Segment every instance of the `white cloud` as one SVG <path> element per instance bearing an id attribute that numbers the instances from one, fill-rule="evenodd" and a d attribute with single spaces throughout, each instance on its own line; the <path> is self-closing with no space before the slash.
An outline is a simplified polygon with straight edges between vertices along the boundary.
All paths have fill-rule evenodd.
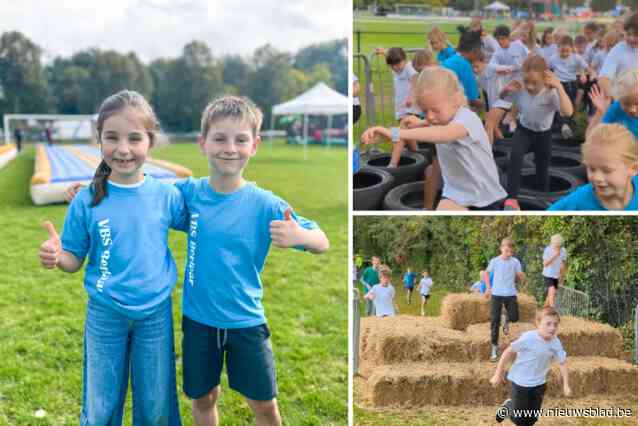
<path id="1" fill-rule="evenodd" d="M 45 50 L 45 61 L 59 55 L 66 56 L 87 48 L 113 49 L 123 53 L 133 51 L 145 62 L 161 57 L 174 57 L 179 55 L 183 46 L 194 39 L 204 41 L 216 56 L 231 53 L 249 55 L 258 47 L 268 43 L 280 50 L 293 51 L 313 43 L 348 36 L 351 20 L 351 9 L 347 0 L 284 0 L 110 0 L 106 1 L 68 0 L 0 0 L 0 32 L 16 30 L 21 32 Z"/>

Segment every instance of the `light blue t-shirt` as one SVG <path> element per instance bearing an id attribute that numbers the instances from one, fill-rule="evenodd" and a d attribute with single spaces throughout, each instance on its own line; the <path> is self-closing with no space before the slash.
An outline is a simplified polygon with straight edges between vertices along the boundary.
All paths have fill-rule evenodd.
<path id="1" fill-rule="evenodd" d="M 217 193 L 208 185 L 208 177 L 198 179 L 190 178 L 175 184 L 183 194 L 189 213 L 187 258 L 184 279 L 183 312 L 185 316 L 197 322 L 213 327 L 224 329 L 248 328 L 267 323 L 262 302 L 263 291 L 260 276 L 271 244 L 270 221 L 283 220 L 285 210 L 290 206 L 274 194 L 250 183 L 230 194 Z M 292 217 L 305 229 L 318 229 L 316 224 L 293 213 Z"/>
<path id="2" fill-rule="evenodd" d="M 638 140 L 638 117 L 630 117 L 622 108 L 619 101 L 614 101 L 607 110 L 605 114 L 602 119 L 602 123 L 617 123 L 621 124 L 627 128 L 634 136 Z"/>
<path id="3" fill-rule="evenodd" d="M 440 64 L 441 63 L 452 56 L 456 53 L 456 50 L 450 45 L 448 45 L 448 46 L 437 53 L 437 60 Z"/>
<path id="4" fill-rule="evenodd" d="M 176 266 L 167 242 L 169 228 L 181 229 L 187 218 L 183 197 L 173 185 L 164 183 L 147 175 L 143 184 L 135 187 L 119 187 L 107 181 L 107 196 L 96 207 L 91 207 L 92 195 L 90 187 L 81 190 L 76 196 L 68 209 L 61 238 L 62 248 L 81 260 L 87 257 L 84 282 L 89 298 L 109 307 L 131 319 L 141 319 L 151 314 L 170 295 L 177 278 Z"/>
<path id="5" fill-rule="evenodd" d="M 489 277 L 494 280 L 491 282 L 492 286 L 492 295 L 507 297 L 517 295 L 516 282 L 515 282 L 517 273 L 522 272 L 522 268 L 519 260 L 513 256 L 507 259 L 503 259 L 499 256 L 491 260 L 488 266 L 487 271 L 494 274 Z"/>
<path id="6" fill-rule="evenodd" d="M 477 81 L 470 62 L 459 54 L 457 53 L 441 63 L 442 67 L 449 69 L 455 73 L 464 89 L 465 95 L 468 100 L 478 100 L 480 97 Z"/>
<path id="7" fill-rule="evenodd" d="M 548 341 L 542 338 L 537 330 L 532 330 L 524 333 L 515 341 L 511 345 L 512 349 L 517 355 L 515 360 L 507 376 L 508 380 L 520 386 L 527 387 L 532 387 L 539 386 L 546 382 L 547 376 L 552 359 L 556 359 L 559 363 L 563 364 L 566 359 L 566 354 L 558 337 L 554 336 Z"/>
<path id="8" fill-rule="evenodd" d="M 599 201 L 594 192 L 593 185 L 590 183 L 579 187 L 567 195 L 561 198 L 550 206 L 547 210 L 554 211 L 602 211 L 607 210 Z M 623 210 L 628 211 L 633 211 L 638 210 L 638 174 L 632 178 L 633 196 L 629 203 Z"/>

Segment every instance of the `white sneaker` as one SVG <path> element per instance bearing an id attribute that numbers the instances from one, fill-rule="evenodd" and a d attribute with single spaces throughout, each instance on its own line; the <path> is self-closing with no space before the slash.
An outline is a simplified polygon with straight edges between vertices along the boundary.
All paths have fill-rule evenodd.
<path id="1" fill-rule="evenodd" d="M 496 362 L 498 359 L 498 345 L 492 345 L 492 350 L 490 359 L 492 362 Z"/>
<path id="2" fill-rule="evenodd" d="M 573 132 L 569 125 L 565 124 L 564 124 L 561 129 L 561 134 L 564 140 L 565 139 L 571 139 L 573 136 Z"/>
<path id="3" fill-rule="evenodd" d="M 510 417 L 511 411 L 513 407 L 511 399 L 506 399 L 497 410 L 496 415 L 496 421 L 499 423 L 503 422 L 506 418 Z"/>

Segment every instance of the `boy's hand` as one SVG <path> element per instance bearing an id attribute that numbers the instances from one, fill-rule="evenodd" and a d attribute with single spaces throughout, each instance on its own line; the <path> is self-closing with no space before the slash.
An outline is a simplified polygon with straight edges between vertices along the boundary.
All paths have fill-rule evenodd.
<path id="1" fill-rule="evenodd" d="M 506 91 L 511 93 L 520 91 L 522 88 L 523 87 L 521 82 L 517 80 L 512 80 L 505 88 Z"/>
<path id="2" fill-rule="evenodd" d="M 486 300 L 487 299 L 489 300 L 491 296 L 491 289 L 487 289 L 485 293 Z"/>
<path id="3" fill-rule="evenodd" d="M 554 88 L 559 89 L 562 85 L 559 79 L 552 72 L 547 70 L 544 75 L 545 84 L 552 88 Z"/>
<path id="4" fill-rule="evenodd" d="M 382 142 L 384 138 L 385 139 L 390 140 L 391 136 L 390 130 L 382 127 L 371 127 L 364 132 L 361 137 L 361 142 L 364 144 L 374 144 Z"/>
<path id="5" fill-rule="evenodd" d="M 272 243 L 277 247 L 284 248 L 288 248 L 299 245 L 302 245 L 303 241 L 302 228 L 291 216 L 292 208 L 289 207 L 284 213 L 284 220 L 275 220 L 270 222 L 270 232 Z"/>
<path id="6" fill-rule="evenodd" d="M 71 203 L 74 198 L 80 190 L 84 188 L 84 185 L 83 185 L 79 183 L 74 183 L 67 188 L 64 193 L 64 198 L 67 203 Z"/>
<path id="7" fill-rule="evenodd" d="M 601 112 L 605 112 L 609 107 L 611 103 L 611 98 L 607 97 L 600 89 L 597 84 L 592 86 L 589 96 L 591 100 L 593 105 L 595 106 L 597 110 Z"/>
<path id="8" fill-rule="evenodd" d="M 505 384 L 505 380 L 502 373 L 497 372 L 496 371 L 490 380 L 490 384 L 494 387 L 497 387 L 498 385 Z"/>
<path id="9" fill-rule="evenodd" d="M 421 120 L 417 117 L 413 115 L 408 115 L 404 117 L 403 117 L 400 122 L 400 128 L 411 129 L 409 128 L 420 127 L 422 124 L 422 120 Z"/>
<path id="10" fill-rule="evenodd" d="M 50 238 L 41 244 L 39 252 L 39 255 L 42 266 L 48 269 L 52 269 L 55 268 L 59 260 L 61 253 L 61 242 L 58 234 L 55 229 L 54 225 L 50 221 L 46 221 L 43 225 L 48 232 Z"/>

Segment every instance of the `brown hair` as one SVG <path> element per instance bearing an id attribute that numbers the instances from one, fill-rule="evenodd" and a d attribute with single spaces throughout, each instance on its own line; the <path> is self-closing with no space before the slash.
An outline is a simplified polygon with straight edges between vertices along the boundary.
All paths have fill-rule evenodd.
<path id="1" fill-rule="evenodd" d="M 631 132 L 624 126 L 616 123 L 608 124 L 601 123 L 595 126 L 588 134 L 585 142 L 581 147 L 583 157 L 584 159 L 593 145 L 601 144 L 605 145 L 609 149 L 619 153 L 626 162 L 630 164 L 638 162 L 638 142 Z M 611 145 L 614 145 L 613 149 Z"/>
<path id="2" fill-rule="evenodd" d="M 547 42 L 546 41 L 548 35 L 553 33 L 554 32 L 554 28 L 552 27 L 547 27 L 544 31 L 541 38 L 541 46 L 544 47 L 548 46 Z"/>
<path id="3" fill-rule="evenodd" d="M 399 47 L 393 47 L 388 49 L 385 55 L 386 64 L 390 66 L 398 64 L 401 62 L 406 60 L 406 55 L 403 49 Z"/>
<path id="4" fill-rule="evenodd" d="M 574 45 L 574 43 L 572 37 L 568 35 L 566 35 L 561 37 L 559 42 L 559 46 L 568 46 L 573 47 Z"/>
<path id="5" fill-rule="evenodd" d="M 523 63 L 522 68 L 522 73 L 531 72 L 539 72 L 542 74 L 549 69 L 546 61 L 541 55 L 535 54 L 530 54 Z"/>
<path id="6" fill-rule="evenodd" d="M 505 245 L 506 246 L 512 249 L 514 249 L 514 244 L 513 240 L 509 237 L 505 237 L 501 242 L 501 246 Z"/>
<path id="7" fill-rule="evenodd" d="M 381 265 L 379 268 L 378 274 L 383 276 L 390 277 L 391 275 L 391 269 L 386 265 Z"/>
<path id="8" fill-rule="evenodd" d="M 152 108 L 146 99 L 142 95 L 137 92 L 129 90 L 123 90 L 110 96 L 103 101 L 98 111 L 98 115 L 96 123 L 98 141 L 101 145 L 101 137 L 104 124 L 107 119 L 121 112 L 127 108 L 133 109 L 140 117 L 143 125 L 149 135 L 151 146 L 153 145 L 160 130 L 159 122 Z M 93 195 L 91 207 L 95 207 L 108 195 L 106 183 L 111 172 L 111 168 L 106 163 L 103 158 L 97 168 L 91 184 L 91 188 Z"/>
<path id="9" fill-rule="evenodd" d="M 623 27 L 626 32 L 632 31 L 634 32 L 638 32 L 638 11 L 634 11 L 636 12 L 633 12 L 629 15 L 625 17 Z"/>
<path id="10" fill-rule="evenodd" d="M 535 320 L 535 324 L 538 326 L 544 317 L 548 316 L 556 318 L 559 323 L 560 321 L 560 315 L 558 311 L 553 307 L 549 306 L 542 308 L 536 311 Z"/>
<path id="11" fill-rule="evenodd" d="M 263 115 L 260 109 L 248 98 L 236 96 L 222 96 L 209 103 L 202 114 L 201 123 L 201 137 L 205 140 L 212 123 L 224 119 L 232 119 L 238 122 L 247 123 L 251 128 L 253 137 L 257 136 L 263 120 Z"/>
<path id="12" fill-rule="evenodd" d="M 414 55 L 412 59 L 412 65 L 415 70 L 421 70 L 428 66 L 436 65 L 437 62 L 434 58 L 432 51 L 428 49 L 419 49 Z"/>
<path id="13" fill-rule="evenodd" d="M 446 35 L 439 27 L 435 26 L 428 33 L 428 39 L 431 40 L 433 39 L 441 41 L 447 43 L 447 37 Z"/>
<path id="14" fill-rule="evenodd" d="M 611 30 L 604 35 L 602 39 L 601 39 L 604 44 L 606 49 L 610 50 L 619 42 L 623 39 L 623 34 L 620 32 L 615 30 Z"/>

